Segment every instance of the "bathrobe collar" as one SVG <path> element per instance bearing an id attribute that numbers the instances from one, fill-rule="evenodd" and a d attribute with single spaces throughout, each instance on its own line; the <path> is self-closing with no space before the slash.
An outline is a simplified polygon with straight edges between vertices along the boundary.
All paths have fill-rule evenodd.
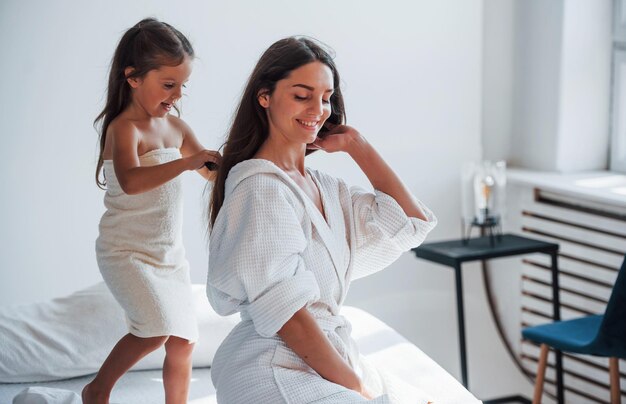
<path id="1" fill-rule="evenodd" d="M 241 181 L 253 175 L 260 174 L 273 174 L 280 178 L 294 193 L 298 197 L 305 208 L 311 222 L 315 227 L 332 260 L 335 270 L 340 282 L 343 296 L 344 286 L 344 276 L 342 276 L 340 255 L 337 247 L 338 243 L 331 227 L 333 221 L 332 214 L 330 207 L 326 205 L 327 201 L 324 197 L 324 191 L 322 182 L 318 178 L 313 178 L 320 192 L 326 216 L 326 221 L 322 214 L 305 192 L 280 168 L 271 161 L 263 159 L 249 159 L 235 165 L 230 171 L 225 186 L 225 197 L 231 193 Z M 314 177 L 313 173 L 307 169 L 310 175 Z"/>

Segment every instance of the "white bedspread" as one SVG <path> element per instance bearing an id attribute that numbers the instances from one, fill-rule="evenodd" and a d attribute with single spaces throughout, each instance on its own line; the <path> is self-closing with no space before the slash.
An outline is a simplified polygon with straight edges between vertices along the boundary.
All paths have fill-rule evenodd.
<path id="1" fill-rule="evenodd" d="M 29 382 L 43 382 L 82 376 L 96 372 L 117 341 L 128 332 L 123 311 L 104 284 L 100 283 L 64 297 L 30 305 L 0 307 L 0 383 Z M 210 366 L 217 348 L 221 342 L 239 320 L 238 316 L 221 317 L 212 310 L 206 298 L 204 285 L 192 285 L 192 297 L 201 335 L 194 350 L 193 365 L 197 367 Z M 140 361 L 133 369 L 161 369 L 165 354 L 164 349 L 160 348 Z"/>
<path id="2" fill-rule="evenodd" d="M 427 390 L 438 398 L 436 404 L 465 404 L 478 403 L 479 401 L 448 373 L 419 349 L 381 321 L 364 311 L 351 307 L 344 307 L 342 312 L 353 324 L 353 337 L 357 342 L 363 355 L 377 366 L 413 385 L 420 389 Z M 119 381 L 112 394 L 111 403 L 153 404 L 164 401 L 163 389 L 160 369 L 147 371 L 134 371 L 127 374 Z M 0 403 L 11 403 L 15 395 L 30 386 L 34 386 L 70 390 L 78 393 L 91 378 L 91 376 L 66 380 L 34 384 L 0 384 Z M 209 368 L 194 368 L 192 378 L 189 399 L 189 404 L 216 404 L 215 391 L 211 381 Z M 63 401 L 38 401 L 42 404 L 59 404 Z M 17 402 L 13 404 L 26 404 L 26 402 Z"/>

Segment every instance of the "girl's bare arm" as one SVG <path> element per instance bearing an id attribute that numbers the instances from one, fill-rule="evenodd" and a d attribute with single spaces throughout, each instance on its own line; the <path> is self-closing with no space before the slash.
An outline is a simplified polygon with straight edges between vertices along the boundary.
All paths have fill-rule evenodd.
<path id="1" fill-rule="evenodd" d="M 163 164 L 147 167 L 141 167 L 137 151 L 140 135 L 132 125 L 117 125 L 109 128 L 112 143 L 114 169 L 122 190 L 129 195 L 138 194 L 151 190 L 171 180 L 187 170 L 194 170 L 199 168 L 204 164 L 203 155 L 196 155 L 171 161 Z"/>

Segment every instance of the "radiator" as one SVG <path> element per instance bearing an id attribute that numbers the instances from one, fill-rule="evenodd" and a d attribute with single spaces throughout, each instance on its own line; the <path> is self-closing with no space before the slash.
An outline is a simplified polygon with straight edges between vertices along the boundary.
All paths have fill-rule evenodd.
<path id="1" fill-rule="evenodd" d="M 509 208 L 507 215 L 512 225 L 509 229 L 530 237 L 560 244 L 559 275 L 562 320 L 593 314 L 603 314 L 626 249 L 626 208 L 585 199 L 529 186 L 520 186 L 512 191 L 514 201 L 508 204 Z M 550 257 L 537 254 L 520 258 L 521 270 L 520 328 L 552 322 L 552 299 Z M 609 386 L 608 359 L 582 355 L 565 354 L 563 359 L 565 399 L 567 403 L 609 403 Z M 534 377 L 536 373 L 540 347 L 530 342 L 521 339 L 521 332 L 517 353 L 523 368 Z M 545 392 L 555 394 L 554 356 L 551 351 L 546 372 Z M 626 399 L 626 361 L 620 361 L 622 396 Z"/>

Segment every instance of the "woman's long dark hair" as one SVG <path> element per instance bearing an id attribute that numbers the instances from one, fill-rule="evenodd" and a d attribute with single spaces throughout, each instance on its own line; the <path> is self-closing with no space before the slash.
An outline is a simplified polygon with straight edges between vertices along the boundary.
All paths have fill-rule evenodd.
<path id="1" fill-rule="evenodd" d="M 318 61 L 328 66 L 332 72 L 334 84 L 334 92 L 330 98 L 331 114 L 327 121 L 336 124 L 343 124 L 345 120 L 344 102 L 340 87 L 340 77 L 329 50 L 313 39 L 304 37 L 289 37 L 277 41 L 264 52 L 254 69 L 248 81 L 237 109 L 227 138 L 223 148 L 223 154 L 211 196 L 209 211 L 209 228 L 212 227 L 223 204 L 225 196 L 225 183 L 230 170 L 237 164 L 253 157 L 267 138 L 269 133 L 269 126 L 265 109 L 259 104 L 258 97 L 262 90 L 271 95 L 275 89 L 276 83 L 285 78 L 294 70 L 309 63 Z"/>
<path id="2" fill-rule="evenodd" d="M 97 185 L 101 188 L 106 187 L 106 178 L 100 179 L 100 174 L 103 164 L 103 155 L 108 127 L 114 119 L 124 111 L 131 101 L 131 89 L 126 79 L 133 78 L 142 78 L 150 71 L 165 66 L 176 66 L 183 62 L 186 57 L 194 58 L 194 50 L 188 39 L 180 32 L 170 25 L 152 18 L 145 18 L 124 33 L 116 49 L 112 60 L 108 82 L 106 105 L 94 122 L 94 127 L 100 123 L 99 136 L 100 151 L 95 176 Z M 133 70 L 129 75 L 125 75 L 125 69 L 132 66 Z"/>

